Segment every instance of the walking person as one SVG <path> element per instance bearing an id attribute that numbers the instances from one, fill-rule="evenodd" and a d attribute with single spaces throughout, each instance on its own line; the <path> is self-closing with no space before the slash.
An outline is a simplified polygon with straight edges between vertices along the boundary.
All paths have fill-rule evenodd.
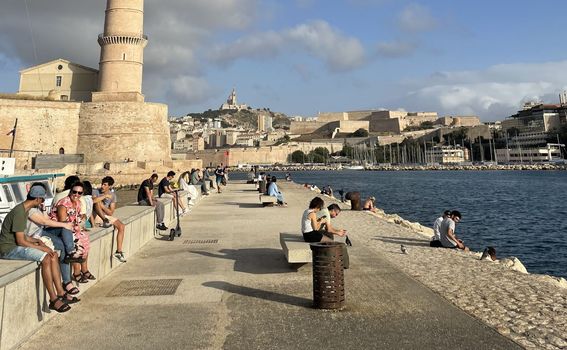
<path id="1" fill-rule="evenodd" d="M 214 173 L 216 178 L 217 192 L 218 193 L 222 193 L 221 186 L 223 184 L 224 176 L 224 172 L 222 167 L 220 166 L 222 165 L 218 165 Z"/>

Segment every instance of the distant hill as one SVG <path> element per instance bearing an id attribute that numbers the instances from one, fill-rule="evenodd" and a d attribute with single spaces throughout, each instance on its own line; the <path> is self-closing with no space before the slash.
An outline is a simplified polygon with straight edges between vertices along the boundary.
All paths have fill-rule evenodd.
<path id="1" fill-rule="evenodd" d="M 246 129 L 257 129 L 258 125 L 257 121 L 258 115 L 270 115 L 272 118 L 272 126 L 276 129 L 280 128 L 289 129 L 290 123 L 290 119 L 285 114 L 262 109 L 259 110 L 255 109 L 248 109 L 246 110 L 235 111 L 221 110 L 209 110 L 202 113 L 189 113 L 188 115 L 196 119 L 207 119 L 222 118 L 223 122 L 223 126 L 230 127 L 242 127 Z"/>

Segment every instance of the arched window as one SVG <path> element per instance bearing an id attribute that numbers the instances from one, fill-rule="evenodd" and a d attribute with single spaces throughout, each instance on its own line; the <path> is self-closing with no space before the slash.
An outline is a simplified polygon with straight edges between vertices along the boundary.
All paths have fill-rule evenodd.
<path id="1" fill-rule="evenodd" d="M 63 155 L 64 153 L 65 155 L 65 151 L 63 147 L 60 147 L 59 152 L 59 154 Z"/>

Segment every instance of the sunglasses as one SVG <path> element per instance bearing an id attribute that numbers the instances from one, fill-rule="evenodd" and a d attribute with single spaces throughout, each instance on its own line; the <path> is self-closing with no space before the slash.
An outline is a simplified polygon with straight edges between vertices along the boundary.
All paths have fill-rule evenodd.
<path id="1" fill-rule="evenodd" d="M 83 191 L 78 191 L 72 190 L 71 193 L 73 194 L 82 195 L 83 193 Z"/>

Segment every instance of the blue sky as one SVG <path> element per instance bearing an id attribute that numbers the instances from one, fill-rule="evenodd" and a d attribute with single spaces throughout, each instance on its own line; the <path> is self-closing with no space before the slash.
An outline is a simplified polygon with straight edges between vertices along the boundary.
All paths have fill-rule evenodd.
<path id="1" fill-rule="evenodd" d="M 148 101 L 168 103 L 172 116 L 218 108 L 235 86 L 239 102 L 292 115 L 314 116 L 317 112 L 384 108 L 414 111 L 436 111 L 441 115 L 476 114 L 483 120 L 502 120 L 518 109 L 523 101 L 534 99 L 556 104 L 558 93 L 567 87 L 567 61 L 562 43 L 563 26 L 567 3 L 548 0 L 533 1 L 519 0 L 485 1 L 313 0 L 265 1 L 259 0 L 146 0 L 145 5 L 145 32 L 151 38 L 145 53 L 144 92 Z M 0 92 L 17 91 L 19 69 L 60 57 L 96 68 L 99 54 L 96 36 L 103 29 L 105 1 L 27 0 L 31 22 L 27 21 L 24 0 L 3 0 L 0 16 Z M 36 44 L 37 60 L 34 56 L 31 31 Z"/>

